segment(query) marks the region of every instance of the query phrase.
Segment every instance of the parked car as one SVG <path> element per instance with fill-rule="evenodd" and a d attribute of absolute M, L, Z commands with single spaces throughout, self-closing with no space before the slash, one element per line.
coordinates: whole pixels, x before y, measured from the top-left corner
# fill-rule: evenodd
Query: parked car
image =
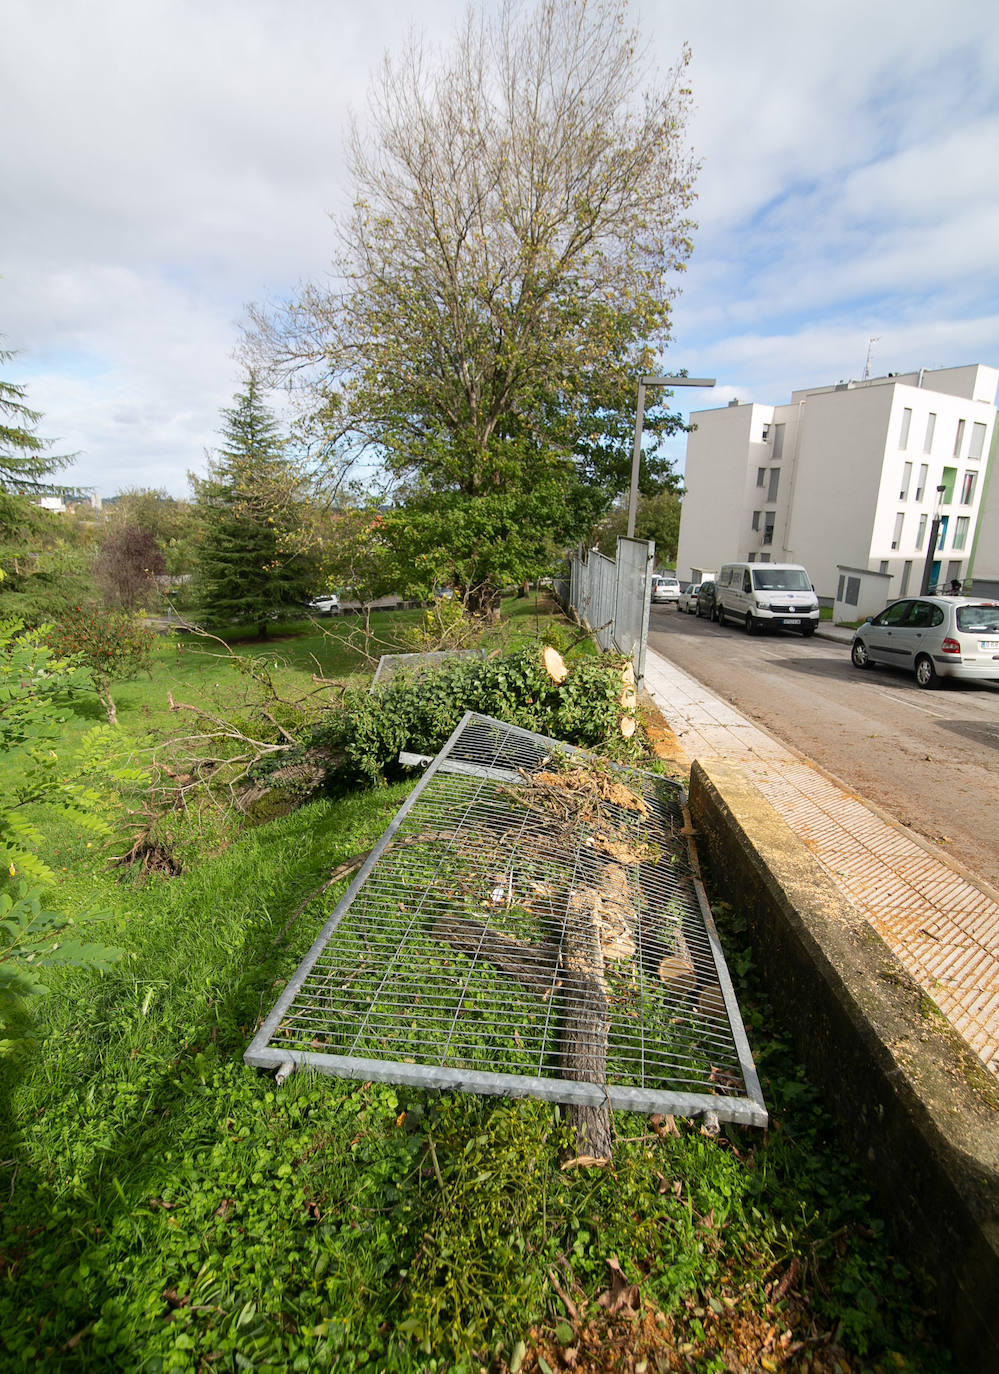
<path fill-rule="evenodd" d="M 651 600 L 652 604 L 662 604 L 677 603 L 681 590 L 679 581 L 674 577 L 656 575 L 652 577 Z"/>
<path fill-rule="evenodd" d="M 696 614 L 697 608 L 697 598 L 701 583 L 688 583 L 682 589 L 677 604 L 677 610 L 691 614 Z"/>
<path fill-rule="evenodd" d="M 709 580 L 701 583 L 699 589 L 697 598 L 696 613 L 698 617 L 705 617 L 711 620 L 717 619 L 716 585 L 714 581 Z"/>
<path fill-rule="evenodd" d="M 308 608 L 315 614 L 321 616 L 331 616 L 340 614 L 341 609 L 338 596 L 334 593 L 325 593 L 309 601 Z"/>
<path fill-rule="evenodd" d="M 716 618 L 720 624 L 733 621 L 741 622 L 749 633 L 762 633 L 769 626 L 798 629 L 805 637 L 814 634 L 820 619 L 818 600 L 806 569 L 800 565 L 779 563 L 758 563 L 740 562 L 723 566 L 717 574 L 718 604 Z"/>
<path fill-rule="evenodd" d="M 900 599 L 863 623 L 854 634 L 850 656 L 855 667 L 864 669 L 874 662 L 913 670 L 918 686 L 933 689 L 946 677 L 969 680 L 999 680 L 999 602 L 947 595 Z"/>

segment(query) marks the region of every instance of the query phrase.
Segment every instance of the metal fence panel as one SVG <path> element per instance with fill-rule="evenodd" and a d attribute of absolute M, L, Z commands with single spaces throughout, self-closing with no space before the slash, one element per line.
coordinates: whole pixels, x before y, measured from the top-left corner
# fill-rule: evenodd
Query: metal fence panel
<path fill-rule="evenodd" d="M 614 630 L 615 648 L 634 660 L 638 682 L 644 677 L 651 593 L 651 578 L 654 572 L 655 556 L 655 541 L 620 537 L 617 542 L 616 573 L 616 610 Z"/>
<path fill-rule="evenodd" d="M 605 651 L 614 650 L 633 659 L 638 683 L 644 678 L 652 578 L 654 570 L 655 541 L 622 538 L 618 539 L 616 559 L 609 559 L 595 550 L 577 552 L 570 558 L 569 606 L 581 623 L 592 631 L 600 647 Z"/>
<path fill-rule="evenodd" d="M 685 795 L 676 782 L 604 761 L 492 719 L 468 713 L 402 808 L 325 926 L 243 1057 L 249 1065 L 307 1065 L 332 1075 L 625 1108 L 765 1124 L 766 1112 L 736 1000 L 683 824 Z"/>

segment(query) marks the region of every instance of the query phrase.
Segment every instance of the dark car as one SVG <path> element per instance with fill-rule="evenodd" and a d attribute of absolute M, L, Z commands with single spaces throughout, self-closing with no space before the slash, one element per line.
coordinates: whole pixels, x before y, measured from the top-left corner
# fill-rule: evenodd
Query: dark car
<path fill-rule="evenodd" d="M 709 580 L 701 583 L 697 595 L 697 604 L 696 613 L 698 617 L 705 617 L 711 620 L 717 620 L 716 589 L 715 581 Z"/>

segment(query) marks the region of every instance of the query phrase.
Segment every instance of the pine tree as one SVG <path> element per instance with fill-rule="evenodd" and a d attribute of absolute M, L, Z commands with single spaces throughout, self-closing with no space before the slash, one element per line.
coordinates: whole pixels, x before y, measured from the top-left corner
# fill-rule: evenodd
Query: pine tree
<path fill-rule="evenodd" d="M 261 400 L 256 374 L 250 370 L 245 391 L 236 394 L 234 406 L 224 409 L 223 445 L 209 461 L 206 479 L 191 478 L 203 532 L 197 567 L 197 592 L 201 614 L 219 624 L 254 623 L 261 638 L 266 638 L 268 623 L 309 598 L 313 572 L 307 504 L 302 474 L 287 454 L 287 440 L 281 437 L 277 420 Z"/>
<path fill-rule="evenodd" d="M 26 404 L 24 387 L 0 378 L 0 533 L 7 534 L 22 525 L 32 506 L 26 499 L 50 493 L 52 486 L 43 480 L 68 462 L 68 458 L 49 455 L 49 443 L 36 435 L 35 427 L 42 416 Z M 0 364 L 6 364 L 14 356 L 10 351 L 0 349 Z"/>

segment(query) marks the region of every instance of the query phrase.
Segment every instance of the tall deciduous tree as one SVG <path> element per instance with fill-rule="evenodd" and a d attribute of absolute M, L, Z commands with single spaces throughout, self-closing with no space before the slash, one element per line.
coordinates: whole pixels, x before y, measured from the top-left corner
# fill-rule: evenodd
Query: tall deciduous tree
<path fill-rule="evenodd" d="M 494 25 L 471 15 L 448 59 L 434 65 L 417 43 L 396 62 L 387 59 L 372 94 L 369 132 L 354 131 L 349 150 L 355 209 L 340 226 L 339 286 L 312 285 L 282 311 L 256 313 L 255 341 L 278 371 L 310 380 L 323 415 L 345 442 L 350 436 L 377 447 L 390 469 L 423 491 L 422 509 L 433 512 L 440 491 L 470 500 L 548 490 L 564 493 L 580 479 L 605 484 L 607 501 L 625 486 L 638 373 L 649 370 L 668 341 L 673 281 L 689 255 L 694 167 L 683 145 L 689 92 L 682 86 L 687 52 L 659 85 L 647 88 L 647 68 L 626 21 L 626 0 L 539 0 L 531 12 L 507 2 Z"/>
<path fill-rule="evenodd" d="M 266 637 L 268 623 L 308 597 L 313 573 L 312 544 L 303 479 L 290 457 L 274 416 L 261 399 L 256 373 L 250 371 L 245 391 L 237 394 L 234 407 L 224 409 L 223 445 L 209 461 L 207 478 L 191 477 L 203 529 L 196 574 L 199 605 L 204 614 L 219 623 L 254 623 L 261 637 Z"/>

